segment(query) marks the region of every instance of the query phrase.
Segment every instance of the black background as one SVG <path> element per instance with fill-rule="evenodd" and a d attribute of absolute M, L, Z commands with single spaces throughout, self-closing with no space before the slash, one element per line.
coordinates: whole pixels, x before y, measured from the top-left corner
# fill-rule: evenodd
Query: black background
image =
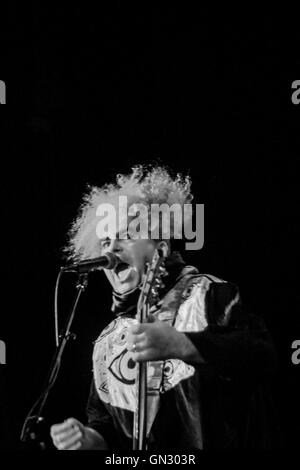
<path fill-rule="evenodd" d="M 174 172 L 191 173 L 196 203 L 205 203 L 205 246 L 200 252 L 187 252 L 186 260 L 200 269 L 239 284 L 245 303 L 265 319 L 278 349 L 280 366 L 273 385 L 284 432 L 284 446 L 291 448 L 299 443 L 300 403 L 299 367 L 291 364 L 292 342 L 300 337 L 298 270 L 298 243 L 299 129 L 300 107 L 291 104 L 292 82 L 299 78 L 298 25 L 292 14 L 285 16 L 276 12 L 216 11 L 153 7 L 143 11 L 127 5 L 92 9 L 88 7 L 27 5 L 21 9 L 12 3 L 5 18 L 1 51 L 0 77 L 7 85 L 7 106 L 1 106 L 1 158 L 2 269 L 5 281 L 2 285 L 3 308 L 0 320 L 0 338 L 7 344 L 7 366 L 1 366 L 0 446 L 17 449 L 20 430 L 26 414 L 41 390 L 54 348 L 53 299 L 56 275 L 62 262 L 61 250 L 66 240 L 66 232 L 76 212 L 87 183 L 101 185 L 113 178 L 116 173 L 129 172 L 133 164 L 157 162 L 168 165 Z M 78 339 L 68 344 L 61 372 L 45 411 L 48 425 L 71 416 L 83 419 L 91 372 L 92 342 L 109 319 L 110 298 L 108 284 L 100 273 L 93 273 L 79 308 L 73 329 Z M 60 317 L 62 321 L 71 305 L 76 278 L 69 274 L 63 280 L 60 298 Z"/>

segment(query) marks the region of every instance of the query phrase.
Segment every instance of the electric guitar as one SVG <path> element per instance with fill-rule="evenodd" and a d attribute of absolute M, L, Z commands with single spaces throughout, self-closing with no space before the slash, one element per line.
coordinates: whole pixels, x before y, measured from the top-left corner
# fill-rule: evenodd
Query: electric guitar
<path fill-rule="evenodd" d="M 148 265 L 137 307 L 137 320 L 141 323 L 147 323 L 150 308 L 157 302 L 159 289 L 163 287 L 162 277 L 166 275 L 166 270 L 164 266 L 164 258 L 162 250 L 155 250 L 152 260 Z M 147 443 L 147 362 L 137 363 L 136 391 L 137 397 L 137 406 L 134 413 L 133 430 L 133 450 L 145 450 Z"/>

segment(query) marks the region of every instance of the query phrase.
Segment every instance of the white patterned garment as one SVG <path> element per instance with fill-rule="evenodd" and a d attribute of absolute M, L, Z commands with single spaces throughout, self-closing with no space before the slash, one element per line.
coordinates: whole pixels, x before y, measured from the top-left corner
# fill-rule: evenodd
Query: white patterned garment
<path fill-rule="evenodd" d="M 128 331 L 131 325 L 136 322 L 135 318 L 119 316 L 110 323 L 102 332 L 95 343 L 93 357 L 93 367 L 96 389 L 102 401 L 110 405 L 135 412 L 137 404 L 135 384 L 137 368 L 132 358 L 132 352 L 128 351 L 126 347 Z M 187 297 L 179 307 L 174 326 L 178 331 L 187 332 L 203 331 L 208 326 L 205 308 L 205 298 L 211 283 L 221 283 L 225 282 L 212 276 L 208 277 L 204 275 L 197 279 L 196 283 L 191 287 Z M 147 367 L 148 385 L 148 397 L 149 407 L 151 407 L 151 396 L 154 402 L 158 391 L 166 392 L 182 381 L 192 376 L 195 371 L 194 367 L 180 360 L 172 358 L 164 361 L 149 362 Z M 167 310 L 160 309 L 155 314 L 159 320 L 165 321 L 171 324 L 174 319 Z M 168 295 L 170 300 L 174 294 L 170 291 Z M 225 317 L 230 313 L 228 308 Z M 238 301 L 238 298 L 233 300 Z"/>

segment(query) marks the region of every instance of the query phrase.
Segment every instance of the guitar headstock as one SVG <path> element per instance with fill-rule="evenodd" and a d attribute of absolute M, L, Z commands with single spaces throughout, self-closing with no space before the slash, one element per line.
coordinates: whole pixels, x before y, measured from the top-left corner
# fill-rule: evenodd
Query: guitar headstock
<path fill-rule="evenodd" d="M 156 249 L 154 253 L 151 261 L 148 265 L 147 269 L 143 283 L 142 292 L 142 302 L 146 303 L 151 306 L 157 302 L 159 296 L 159 292 L 164 286 L 163 277 L 167 275 L 166 269 L 164 263 L 165 258 L 161 249 Z"/>

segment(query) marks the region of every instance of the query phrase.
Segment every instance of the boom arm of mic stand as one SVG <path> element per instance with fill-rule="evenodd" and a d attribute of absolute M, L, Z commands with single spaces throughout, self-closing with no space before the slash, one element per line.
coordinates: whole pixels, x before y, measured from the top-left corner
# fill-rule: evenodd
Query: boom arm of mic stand
<path fill-rule="evenodd" d="M 80 274 L 76 285 L 77 293 L 71 310 L 66 322 L 65 328 L 60 336 L 59 343 L 52 359 L 50 368 L 44 389 L 26 417 L 22 430 L 20 439 L 22 442 L 35 441 L 37 440 L 36 432 L 32 431 L 32 427 L 44 420 L 41 416 L 44 408 L 50 391 L 54 385 L 58 375 L 64 350 L 67 343 L 70 338 L 75 339 L 75 337 L 70 331 L 74 318 L 77 306 L 80 298 L 87 286 L 88 280 L 88 272 Z M 45 443 L 38 444 L 41 449 L 45 449 Z"/>

